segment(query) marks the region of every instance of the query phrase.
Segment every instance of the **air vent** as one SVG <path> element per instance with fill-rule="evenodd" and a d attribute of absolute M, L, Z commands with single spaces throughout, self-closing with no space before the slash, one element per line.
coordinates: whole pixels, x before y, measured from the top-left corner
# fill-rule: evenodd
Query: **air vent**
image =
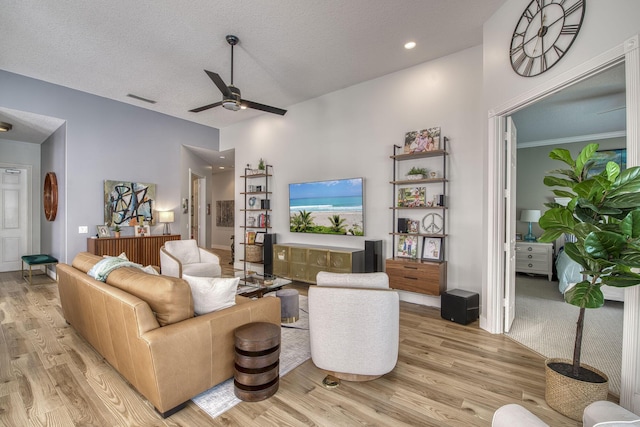
<path fill-rule="evenodd" d="M 155 104 L 156 102 L 156 101 L 148 99 L 132 94 L 128 94 L 125 96 L 129 97 L 145 102 L 152 104 Z"/>

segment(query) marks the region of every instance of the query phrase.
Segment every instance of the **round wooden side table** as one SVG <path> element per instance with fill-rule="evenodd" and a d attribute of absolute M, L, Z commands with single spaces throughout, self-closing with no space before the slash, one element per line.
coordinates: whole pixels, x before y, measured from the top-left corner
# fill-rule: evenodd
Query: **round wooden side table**
<path fill-rule="evenodd" d="M 279 360 L 281 336 L 280 325 L 263 322 L 257 322 L 244 325 L 235 330 L 235 358 L 234 381 L 234 393 L 240 400 L 253 402 L 263 400 L 275 394 L 279 386 Z"/>

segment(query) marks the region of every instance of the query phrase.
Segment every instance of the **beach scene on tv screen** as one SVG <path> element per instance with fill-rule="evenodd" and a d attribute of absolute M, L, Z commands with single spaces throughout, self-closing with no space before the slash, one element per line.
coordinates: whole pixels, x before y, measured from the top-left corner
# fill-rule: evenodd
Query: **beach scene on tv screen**
<path fill-rule="evenodd" d="M 289 189 L 290 223 L 290 231 L 295 232 L 329 234 L 363 236 L 364 232 L 363 197 L 363 178 L 354 178 L 290 184 Z"/>

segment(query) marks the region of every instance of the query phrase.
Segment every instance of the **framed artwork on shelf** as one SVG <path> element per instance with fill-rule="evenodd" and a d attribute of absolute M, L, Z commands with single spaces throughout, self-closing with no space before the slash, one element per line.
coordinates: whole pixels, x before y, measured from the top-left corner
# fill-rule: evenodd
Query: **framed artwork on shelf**
<path fill-rule="evenodd" d="M 257 232 L 255 236 L 255 243 L 258 244 L 262 244 L 264 243 L 265 235 L 267 233 L 263 232 Z"/>
<path fill-rule="evenodd" d="M 256 232 L 254 231 L 247 231 L 246 234 L 246 243 L 250 245 L 252 245 L 256 243 Z"/>
<path fill-rule="evenodd" d="M 135 237 L 144 237 L 149 236 L 151 235 L 150 230 L 150 226 L 148 225 L 136 225 L 134 228 L 135 233 Z"/>
<path fill-rule="evenodd" d="M 100 238 L 107 238 L 111 237 L 111 233 L 109 227 L 106 225 L 97 225 L 97 230 L 99 239 Z"/>
<path fill-rule="evenodd" d="M 396 256 L 401 257 L 412 258 L 416 258 L 417 254 L 418 238 L 415 236 L 407 235 L 403 235 L 398 237 L 398 243 L 396 252 Z"/>
<path fill-rule="evenodd" d="M 434 127 L 432 128 L 426 128 L 419 131 L 410 131 L 405 134 L 404 149 L 404 154 L 413 154 L 431 151 L 435 151 L 440 149 L 440 139 L 441 127 Z"/>
<path fill-rule="evenodd" d="M 420 221 L 418 220 L 413 220 L 409 219 L 407 222 L 408 233 L 419 233 L 420 227 Z"/>
<path fill-rule="evenodd" d="M 398 194 L 397 207 L 422 207 L 426 206 L 426 187 L 407 187 L 398 189 Z"/>
<path fill-rule="evenodd" d="M 434 237 L 425 237 L 423 241 L 422 260 L 438 261 L 443 261 L 442 238 Z"/>

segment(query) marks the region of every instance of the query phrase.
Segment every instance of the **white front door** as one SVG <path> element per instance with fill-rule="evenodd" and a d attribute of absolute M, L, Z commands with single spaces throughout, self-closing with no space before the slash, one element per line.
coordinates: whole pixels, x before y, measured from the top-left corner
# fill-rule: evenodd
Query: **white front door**
<path fill-rule="evenodd" d="M 8 168 L 2 167 L 0 171 L 0 272 L 21 270 L 21 256 L 29 254 L 28 235 L 29 229 L 28 194 L 29 170 L 25 168 Z"/>
<path fill-rule="evenodd" d="M 508 333 L 515 318 L 515 261 L 516 257 L 515 244 L 516 173 L 517 157 L 516 144 L 517 134 L 515 125 L 510 117 L 507 117 L 507 129 L 505 135 L 505 148 L 506 152 L 505 173 L 506 174 L 504 195 L 505 199 L 505 228 L 504 249 L 505 247 L 504 308 L 505 317 L 504 326 L 504 331 Z"/>

